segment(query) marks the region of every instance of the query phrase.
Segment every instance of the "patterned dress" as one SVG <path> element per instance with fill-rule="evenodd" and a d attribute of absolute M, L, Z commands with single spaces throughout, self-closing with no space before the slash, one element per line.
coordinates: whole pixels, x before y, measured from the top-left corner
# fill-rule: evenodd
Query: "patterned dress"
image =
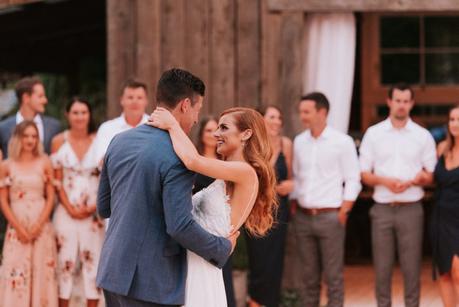
<path fill-rule="evenodd" d="M 59 203 L 54 214 L 53 221 L 57 233 L 58 265 L 59 297 L 63 299 L 69 299 L 71 295 L 74 281 L 74 274 L 78 261 L 82 264 L 83 287 L 86 299 L 100 299 L 100 291 L 96 285 L 96 276 L 99 259 L 104 236 L 104 225 L 100 218 L 95 214 L 85 219 L 75 219 L 71 217 L 63 205 Z M 65 132 L 65 141 L 58 151 L 51 156 L 54 168 L 62 168 L 63 175 L 62 187 L 65 191 L 70 202 L 74 207 L 95 205 L 99 180 L 96 158 L 94 152 L 94 141 L 81 161 L 78 158 L 67 139 L 67 132 Z"/>
<path fill-rule="evenodd" d="M 0 307 L 22 306 L 41 307 L 54 307 L 58 305 L 56 270 L 56 249 L 55 234 L 51 223 L 47 222 L 44 226 L 39 237 L 30 243 L 24 244 L 19 241 L 15 229 L 8 224 L 3 250 L 3 261 L 0 270 Z M 10 166 L 10 176 L 3 184 L 9 187 L 9 198 L 12 211 L 21 224 L 28 229 L 36 223 L 45 207 L 45 176 L 43 163 L 38 163 L 32 168 L 24 169 L 19 167 L 15 162 L 11 161 Z"/>

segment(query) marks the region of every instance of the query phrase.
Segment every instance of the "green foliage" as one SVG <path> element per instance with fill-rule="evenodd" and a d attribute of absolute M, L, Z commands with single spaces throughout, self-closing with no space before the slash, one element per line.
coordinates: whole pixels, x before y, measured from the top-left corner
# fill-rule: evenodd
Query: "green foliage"
<path fill-rule="evenodd" d="M 106 102 L 106 86 L 105 59 L 92 57 L 81 60 L 78 66 L 78 71 L 72 74 L 63 75 L 59 74 L 49 74 L 43 73 L 38 75 L 43 81 L 45 86 L 48 99 L 48 104 L 46 108 L 46 114 L 59 119 L 64 124 L 66 123 L 65 116 L 65 106 L 70 101 L 73 96 L 79 96 L 87 98 L 93 109 L 93 114 L 96 124 L 99 124 L 105 120 Z"/>
<path fill-rule="evenodd" d="M 39 77 L 43 82 L 46 90 L 46 94 L 48 99 L 48 103 L 46 107 L 46 114 L 55 118 L 59 119 L 64 125 L 65 121 L 64 112 L 66 103 L 69 99 L 69 83 L 67 78 L 65 75 L 47 74 L 40 74 Z"/>
<path fill-rule="evenodd" d="M 234 252 L 232 258 L 232 263 L 233 269 L 238 270 L 247 270 L 248 268 L 248 264 L 247 247 L 244 233 L 240 233 L 242 234 L 239 236 L 237 244 Z M 240 231 L 243 232 L 243 230 Z"/>
<path fill-rule="evenodd" d="M 281 307 L 300 307 L 300 298 L 298 293 L 294 290 L 284 290 L 281 294 Z"/>
<path fill-rule="evenodd" d="M 106 120 L 106 71 L 105 58 L 87 58 L 81 62 L 79 73 L 79 82 L 80 86 L 78 94 L 87 98 L 93 108 L 93 115 L 97 125 Z"/>

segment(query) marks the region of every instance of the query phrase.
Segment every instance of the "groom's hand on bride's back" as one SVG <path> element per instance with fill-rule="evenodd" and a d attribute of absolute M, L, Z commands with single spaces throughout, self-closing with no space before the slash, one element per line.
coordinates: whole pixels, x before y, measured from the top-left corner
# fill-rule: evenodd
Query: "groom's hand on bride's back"
<path fill-rule="evenodd" d="M 236 232 L 232 232 L 227 239 L 230 240 L 232 248 L 231 251 L 232 254 L 234 250 L 237 242 L 237 240 L 240 234 L 240 231 L 234 231 Z"/>

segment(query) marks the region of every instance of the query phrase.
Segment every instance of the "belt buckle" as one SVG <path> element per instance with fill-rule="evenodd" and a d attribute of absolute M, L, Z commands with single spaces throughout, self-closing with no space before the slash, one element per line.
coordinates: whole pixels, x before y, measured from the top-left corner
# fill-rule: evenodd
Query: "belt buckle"
<path fill-rule="evenodd" d="M 318 209 L 314 208 L 312 209 L 311 210 L 311 215 L 314 216 L 318 215 L 319 211 L 318 213 Z"/>

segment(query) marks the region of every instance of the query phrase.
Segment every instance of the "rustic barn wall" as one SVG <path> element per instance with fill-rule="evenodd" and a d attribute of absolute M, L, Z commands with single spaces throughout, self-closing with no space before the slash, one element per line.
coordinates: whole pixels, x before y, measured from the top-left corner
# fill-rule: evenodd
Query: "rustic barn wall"
<path fill-rule="evenodd" d="M 108 105 L 107 112 L 109 117 L 117 116 L 120 111 L 119 101 L 120 89 L 127 78 L 134 77 L 144 80 L 149 86 L 149 97 L 153 104 L 155 95 L 154 86 L 162 71 L 174 67 L 181 67 L 191 71 L 203 79 L 207 86 L 204 113 L 218 114 L 225 109 L 234 106 L 245 106 L 256 107 L 262 104 L 275 104 L 281 106 L 288 117 L 294 116 L 294 106 L 301 91 L 301 40 L 303 28 L 303 12 L 285 13 L 271 11 L 266 0 L 111 0 L 107 2 L 108 32 Z M 287 120 L 286 128 L 289 135 L 298 128 L 294 121 Z"/>
<path fill-rule="evenodd" d="M 6 8 L 7 7 L 20 5 L 44 1 L 42 0 L 0 0 L 0 9 Z"/>

